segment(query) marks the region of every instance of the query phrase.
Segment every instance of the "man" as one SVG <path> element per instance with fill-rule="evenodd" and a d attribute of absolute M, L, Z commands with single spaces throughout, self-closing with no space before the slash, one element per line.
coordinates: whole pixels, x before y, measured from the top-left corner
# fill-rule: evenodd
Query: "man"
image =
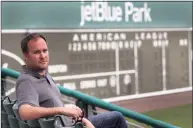
<path fill-rule="evenodd" d="M 61 95 L 53 80 L 47 71 L 49 60 L 49 56 L 48 49 L 45 37 L 39 34 L 35 33 L 31 33 L 24 38 L 21 42 L 21 48 L 24 56 L 25 64 L 27 65 L 22 66 L 23 70 L 20 75 L 16 83 L 16 93 L 17 103 L 19 107 L 19 114 L 22 120 L 31 120 L 36 119 L 41 117 L 50 116 L 58 114 L 65 115 L 67 119 L 68 119 L 70 123 L 72 118 L 77 119 L 82 115 L 82 111 L 79 107 L 70 105 L 63 105 L 61 99 Z M 99 114 L 88 118 L 88 120 L 84 118 L 83 121 L 88 128 L 94 128 L 92 127 L 101 128 L 127 128 L 126 123 L 122 114 L 118 112 L 106 112 L 108 113 Z"/>

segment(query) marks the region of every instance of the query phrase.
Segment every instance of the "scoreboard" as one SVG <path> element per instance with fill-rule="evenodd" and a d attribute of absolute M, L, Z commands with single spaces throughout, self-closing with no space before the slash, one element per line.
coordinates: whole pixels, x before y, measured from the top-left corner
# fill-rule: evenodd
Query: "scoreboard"
<path fill-rule="evenodd" d="M 49 72 L 57 84 L 69 89 L 76 90 L 101 98 L 110 98 L 120 96 L 125 96 L 165 90 L 188 87 L 192 85 L 191 80 L 192 79 L 191 72 L 191 61 L 192 29 L 146 29 L 114 29 L 108 30 L 98 29 L 85 29 L 75 30 L 57 30 L 41 32 L 46 38 L 48 43 L 50 62 L 48 69 Z M 20 42 L 26 33 L 2 33 L 2 65 L 15 70 L 20 71 L 21 69 L 21 65 L 24 64 L 23 57 L 20 48 Z"/>

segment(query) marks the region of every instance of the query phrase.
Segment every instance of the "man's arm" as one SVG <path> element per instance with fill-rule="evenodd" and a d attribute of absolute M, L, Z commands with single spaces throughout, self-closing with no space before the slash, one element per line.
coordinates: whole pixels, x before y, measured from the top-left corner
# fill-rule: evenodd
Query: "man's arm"
<path fill-rule="evenodd" d="M 21 119 L 24 120 L 31 120 L 36 119 L 41 117 L 50 116 L 58 114 L 60 114 L 75 118 L 79 117 L 82 113 L 81 109 L 76 106 L 72 107 L 53 107 L 49 108 L 41 107 L 39 105 L 39 96 L 36 90 L 33 86 L 31 81 L 28 79 L 21 79 L 23 80 L 18 80 L 16 86 L 16 91 L 17 103 L 19 107 L 19 114 Z"/>
<path fill-rule="evenodd" d="M 80 108 L 76 106 L 72 107 L 56 107 L 48 108 L 32 106 L 28 104 L 24 104 L 19 107 L 19 114 L 21 119 L 24 120 L 31 120 L 36 119 L 41 117 L 50 116 L 58 114 L 64 115 L 75 118 L 76 119 L 82 115 L 82 112 Z"/>

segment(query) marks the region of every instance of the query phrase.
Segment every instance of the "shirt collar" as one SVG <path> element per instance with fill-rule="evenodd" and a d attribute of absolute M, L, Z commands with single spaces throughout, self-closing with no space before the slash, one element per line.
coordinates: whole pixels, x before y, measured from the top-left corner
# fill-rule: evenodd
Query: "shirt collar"
<path fill-rule="evenodd" d="M 48 73 L 46 69 L 45 76 L 40 75 L 38 72 L 38 70 L 31 69 L 29 68 L 25 65 L 23 65 L 22 68 L 24 72 L 33 76 L 40 79 L 41 78 L 47 77 Z"/>

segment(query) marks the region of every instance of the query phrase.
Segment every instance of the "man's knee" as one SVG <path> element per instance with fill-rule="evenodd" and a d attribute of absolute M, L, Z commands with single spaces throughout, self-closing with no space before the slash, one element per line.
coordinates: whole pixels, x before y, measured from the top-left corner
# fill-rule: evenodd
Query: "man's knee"
<path fill-rule="evenodd" d="M 117 118 L 124 119 L 124 116 L 122 115 L 123 114 L 117 111 L 112 111 L 112 114 Z"/>

